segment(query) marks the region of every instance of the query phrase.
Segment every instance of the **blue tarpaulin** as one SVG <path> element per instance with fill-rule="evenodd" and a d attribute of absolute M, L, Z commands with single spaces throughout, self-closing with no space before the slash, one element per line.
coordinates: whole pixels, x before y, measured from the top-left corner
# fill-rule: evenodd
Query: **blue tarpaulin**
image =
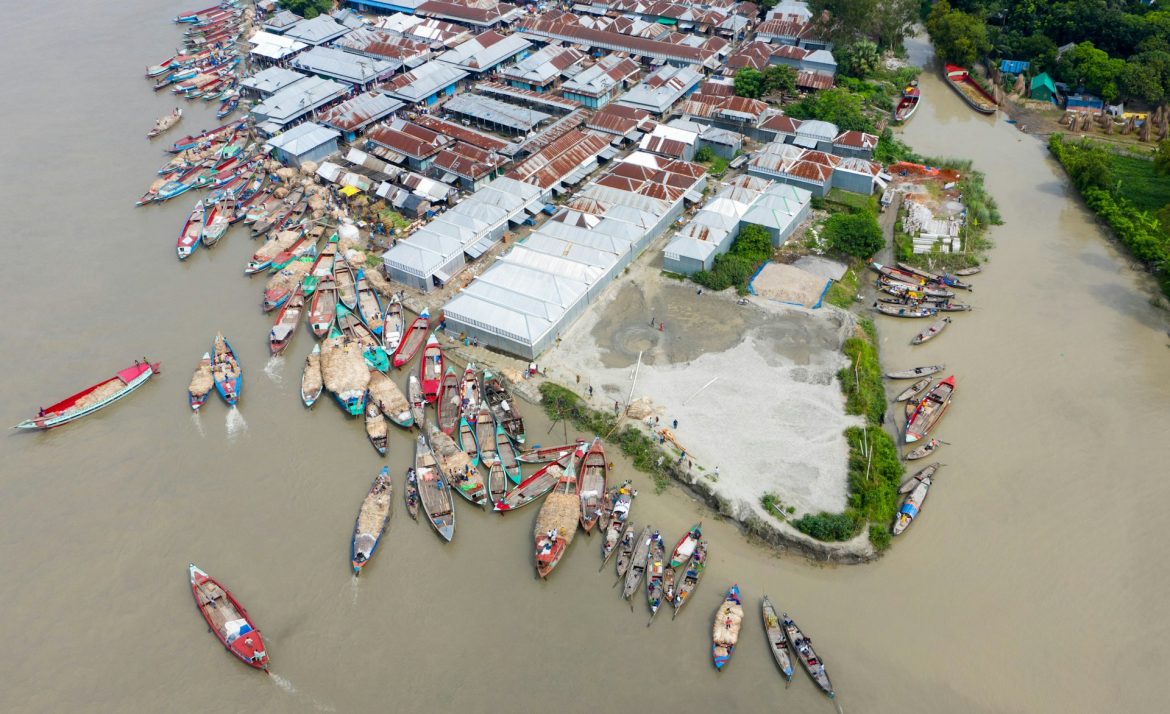
<path fill-rule="evenodd" d="M 1000 71 L 1004 73 L 1015 74 L 1020 74 L 1028 70 L 1030 66 L 1030 62 L 1026 61 L 1010 60 L 1001 60 Z"/>

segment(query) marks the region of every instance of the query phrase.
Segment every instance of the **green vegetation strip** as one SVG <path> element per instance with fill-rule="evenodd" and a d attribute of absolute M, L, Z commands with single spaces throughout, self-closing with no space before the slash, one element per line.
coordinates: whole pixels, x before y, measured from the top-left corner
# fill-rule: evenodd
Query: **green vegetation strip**
<path fill-rule="evenodd" d="M 771 258 L 773 250 L 771 237 L 766 229 L 755 225 L 745 225 L 740 231 L 728 252 L 716 257 L 711 271 L 700 271 L 691 276 L 693 281 L 712 290 L 723 290 L 735 286 L 741 295 L 746 293 L 748 282 L 762 263 Z"/>

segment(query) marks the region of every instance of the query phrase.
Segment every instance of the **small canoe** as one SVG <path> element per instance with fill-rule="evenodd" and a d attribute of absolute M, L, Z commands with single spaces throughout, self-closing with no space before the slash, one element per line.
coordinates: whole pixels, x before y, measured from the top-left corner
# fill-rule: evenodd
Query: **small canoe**
<path fill-rule="evenodd" d="M 324 388 L 320 362 L 320 344 L 315 344 L 312 351 L 306 358 L 302 377 L 301 390 L 302 400 L 306 407 L 312 407 L 322 393 Z"/>
<path fill-rule="evenodd" d="M 327 278 L 332 281 L 333 266 L 336 256 L 338 244 L 337 234 L 333 234 L 314 260 L 309 272 L 304 278 L 303 287 L 306 296 L 312 296 L 320 283 Z"/>
<path fill-rule="evenodd" d="M 490 372 L 485 372 L 483 378 L 482 398 L 487 401 L 495 419 L 505 430 L 510 438 L 517 444 L 523 444 L 526 439 L 524 422 L 516 407 L 515 400 L 511 397 L 507 383 L 503 378 Z"/>
<path fill-rule="evenodd" d="M 629 599 L 636 590 L 646 571 L 647 561 L 652 543 L 660 539 L 660 535 L 657 531 L 653 531 L 650 526 L 646 526 L 638 537 L 626 575 L 622 594 L 624 599 Z"/>
<path fill-rule="evenodd" d="M 938 373 L 945 369 L 945 364 L 926 366 L 903 370 L 887 372 L 885 375 L 887 379 L 916 379 Z"/>
<path fill-rule="evenodd" d="M 944 415 L 953 397 L 956 387 L 954 376 L 950 376 L 937 384 L 916 406 L 913 412 L 909 417 L 905 428 L 904 439 L 907 444 L 922 440 Z"/>
<path fill-rule="evenodd" d="M 537 516 L 533 533 L 535 550 L 534 557 L 537 575 L 546 579 L 562 560 L 575 535 L 580 515 L 580 507 L 576 492 L 576 482 L 577 466 L 575 458 L 562 473 L 561 477 L 556 485 L 545 499 Z"/>
<path fill-rule="evenodd" d="M 948 301 L 936 303 L 934 306 L 939 312 L 961 312 L 970 311 L 974 308 L 969 304 L 953 303 Z"/>
<path fill-rule="evenodd" d="M 648 555 L 646 580 L 647 600 L 651 614 L 647 624 L 649 625 L 660 608 L 663 601 L 666 565 L 665 546 L 664 540 L 660 536 L 651 543 Z"/>
<path fill-rule="evenodd" d="M 781 614 L 781 624 L 785 631 L 791 652 L 794 653 L 812 679 L 830 698 L 834 698 L 835 694 L 823 663 L 811 646 L 811 641 L 803 633 L 792 619 L 785 613 Z"/>
<path fill-rule="evenodd" d="M 422 313 L 412 322 L 392 356 L 393 364 L 395 368 L 401 367 L 411 360 L 427 340 L 430 318 L 428 310 L 424 309 Z"/>
<path fill-rule="evenodd" d="M 200 233 L 200 243 L 209 248 L 214 247 L 224 235 L 234 216 L 234 202 L 221 201 L 217 203 L 207 212 Z"/>
<path fill-rule="evenodd" d="M 895 402 L 903 402 L 912 399 L 920 394 L 929 387 L 932 381 L 930 377 L 924 377 L 911 385 L 905 389 L 895 397 Z"/>
<path fill-rule="evenodd" d="M 383 345 L 388 353 L 393 354 L 396 350 L 401 341 L 405 326 L 401 301 L 394 297 L 387 302 L 385 312 L 385 323 L 382 335 Z"/>
<path fill-rule="evenodd" d="M 382 372 L 371 368 L 368 389 L 368 399 L 374 402 L 389 421 L 403 428 L 410 428 L 415 421 L 408 399 L 390 377 Z"/>
<path fill-rule="evenodd" d="M 368 392 L 365 407 L 365 426 L 368 438 L 371 444 L 379 454 L 384 456 L 386 452 L 388 439 L 388 426 L 386 418 L 376 401 L 369 399 Z"/>
<path fill-rule="evenodd" d="M 762 599 L 761 606 L 764 630 L 772 653 L 785 679 L 790 682 L 794 673 L 794 670 L 785 632 L 780 622 L 778 613 L 766 594 Z"/>
<path fill-rule="evenodd" d="M 343 257 L 335 261 L 334 268 L 334 278 L 337 284 L 340 302 L 352 310 L 357 308 L 358 301 L 357 297 L 356 276 L 353 269 Z"/>
<path fill-rule="evenodd" d="M 325 276 L 318 284 L 311 301 L 308 319 L 309 328 L 318 339 L 324 338 L 334 322 L 338 303 L 336 289 L 332 276 Z"/>
<path fill-rule="evenodd" d="M 965 268 L 954 271 L 954 275 L 964 277 L 977 274 L 981 272 L 981 267 L 977 266 L 973 266 L 971 267 Z"/>
<path fill-rule="evenodd" d="M 732 585 L 716 612 L 712 632 L 712 655 L 715 668 L 720 671 L 727 665 L 736 646 L 743 619 L 743 610 L 738 585 Z"/>
<path fill-rule="evenodd" d="M 609 495 L 610 504 L 608 508 L 601 548 L 602 566 L 610 559 L 624 534 L 633 498 L 636 494 L 628 481 Z"/>
<path fill-rule="evenodd" d="M 406 476 L 406 486 L 404 490 L 404 497 L 408 514 L 413 520 L 417 521 L 420 500 L 416 474 L 414 467 L 408 469 Z"/>
<path fill-rule="evenodd" d="M 182 108 L 175 108 L 172 112 L 157 119 L 153 127 L 147 133 L 147 138 L 150 139 L 154 138 L 169 130 L 178 124 L 184 114 Z"/>
<path fill-rule="evenodd" d="M 453 491 L 477 506 L 485 506 L 488 501 L 487 488 L 479 470 L 472 464 L 470 457 L 459 449 L 452 438 L 431 426 L 430 443 L 439 465 L 440 470 L 445 476 Z"/>
<path fill-rule="evenodd" d="M 925 280 L 950 287 L 967 290 L 972 290 L 973 286 L 971 284 L 961 280 L 955 275 L 945 273 L 937 274 L 916 267 L 903 262 L 898 262 L 897 266 L 902 270 L 917 276 Z"/>
<path fill-rule="evenodd" d="M 444 365 L 444 356 L 437 337 L 432 333 L 427 339 L 419 365 L 419 377 L 424 399 L 429 404 L 438 400 Z"/>
<path fill-rule="evenodd" d="M 365 277 L 365 271 L 359 270 L 356 275 L 356 282 L 355 287 L 358 299 L 357 303 L 358 311 L 362 319 L 374 334 L 381 338 L 383 334 L 385 322 L 385 317 L 381 303 L 376 292 Z"/>
<path fill-rule="evenodd" d="M 211 630 L 228 651 L 245 663 L 255 668 L 268 670 L 269 661 L 261 634 L 245 609 L 224 586 L 193 564 L 189 564 L 189 581 L 196 604 Z"/>
<path fill-rule="evenodd" d="M 210 353 L 205 352 L 195 372 L 189 385 L 189 405 L 196 413 L 204 403 L 208 395 L 214 387 L 214 382 L 211 370 L 211 360 Z"/>
<path fill-rule="evenodd" d="M 521 466 L 518 460 L 519 452 L 504 430 L 502 426 L 497 424 L 495 438 L 497 461 L 502 467 L 507 478 L 517 485 L 521 480 Z"/>
<path fill-rule="evenodd" d="M 40 409 L 38 416 L 18 423 L 14 428 L 29 430 L 43 430 L 53 428 L 88 415 L 114 403 L 138 388 L 159 371 L 159 364 L 146 361 L 135 361 L 134 365 L 121 369 L 113 376 L 46 408 Z"/>
<path fill-rule="evenodd" d="M 490 467 L 487 479 L 487 487 L 489 498 L 491 502 L 493 510 L 497 510 L 496 505 L 504 501 L 508 490 L 508 477 L 504 470 L 502 463 L 496 462 Z"/>
<path fill-rule="evenodd" d="M 481 464 L 487 467 L 498 460 L 495 442 L 496 427 L 489 408 L 486 403 L 481 403 L 479 412 L 476 416 L 474 425 L 476 449 L 476 456 L 472 463 Z"/>
<path fill-rule="evenodd" d="M 184 260 L 191 255 L 200 244 L 200 239 L 205 213 L 204 202 L 198 201 L 185 222 L 176 244 L 177 255 L 180 260 Z"/>
<path fill-rule="evenodd" d="M 416 440 L 415 463 L 415 471 L 422 509 L 428 520 L 443 539 L 448 543 L 452 540 L 455 529 L 454 504 L 451 490 L 440 472 L 434 455 L 424 436 L 420 434 Z"/>
<path fill-rule="evenodd" d="M 231 345 L 221 333 L 217 333 L 212 346 L 212 372 L 217 392 L 230 407 L 237 404 L 242 391 L 242 368 Z"/>
<path fill-rule="evenodd" d="M 408 386 L 407 397 L 410 407 L 411 412 L 415 425 L 422 429 L 425 424 L 425 413 L 426 404 L 423 398 L 421 385 L 416 375 L 410 375 L 408 381 Z"/>
<path fill-rule="evenodd" d="M 943 465 L 938 462 L 934 462 L 923 468 L 913 475 L 905 479 L 900 485 L 898 489 L 898 493 L 904 495 L 910 493 L 921 483 L 927 479 L 933 479 L 938 469 Z"/>
<path fill-rule="evenodd" d="M 460 378 L 452 366 L 448 366 L 440 384 L 439 397 L 436 403 L 436 421 L 441 431 L 449 435 L 453 435 L 461 417 L 461 408 L 462 400 L 460 392 Z"/>
<path fill-rule="evenodd" d="M 569 460 L 569 455 L 558 461 L 548 464 L 524 480 L 517 486 L 508 492 L 502 501 L 493 504 L 493 510 L 500 513 L 516 510 L 533 502 L 548 492 L 561 480 Z"/>
<path fill-rule="evenodd" d="M 937 450 L 943 443 L 937 439 L 931 439 L 931 440 L 907 453 L 905 457 L 906 461 L 911 461 L 921 459 Z"/>
<path fill-rule="evenodd" d="M 392 481 L 389 475 L 389 468 L 384 466 L 374 480 L 360 507 L 355 523 L 351 547 L 351 563 L 354 575 L 359 576 L 374 554 L 385 532 L 390 516 L 392 500 Z"/>
<path fill-rule="evenodd" d="M 935 308 L 924 305 L 915 306 L 909 305 L 894 305 L 878 302 L 872 307 L 878 312 L 890 316 L 906 318 L 925 318 L 934 316 L 938 312 Z"/>
<path fill-rule="evenodd" d="M 906 497 L 895 519 L 892 529 L 892 535 L 899 535 L 907 529 L 919 514 L 932 482 L 931 477 L 926 477 L 917 481 L 915 486 Z"/>
<path fill-rule="evenodd" d="M 693 526 L 678 542 L 671 555 L 670 563 L 673 567 L 677 568 L 690 559 L 702 537 L 702 523 L 701 521 Z"/>
<path fill-rule="evenodd" d="M 942 332 L 951 322 L 951 318 L 944 318 L 931 324 L 929 328 L 915 336 L 911 341 L 911 345 L 919 345 L 932 339 Z"/>
<path fill-rule="evenodd" d="M 627 574 L 629 567 L 632 562 L 635 549 L 637 544 L 640 540 L 639 536 L 634 530 L 634 523 L 631 521 L 627 521 L 626 526 L 620 541 L 616 548 L 617 556 L 615 567 L 619 581 Z"/>
<path fill-rule="evenodd" d="M 304 311 L 305 297 L 299 285 L 291 296 L 280 309 L 274 325 L 270 332 L 270 351 L 273 356 L 280 355 L 288 346 Z"/>
<path fill-rule="evenodd" d="M 672 617 L 676 617 L 695 590 L 705 571 L 707 561 L 708 547 L 707 541 L 700 541 L 693 552 L 684 572 L 682 580 L 678 584 L 673 602 L 674 611 Z"/>
<path fill-rule="evenodd" d="M 893 116 L 896 121 L 904 122 L 909 120 L 917 110 L 921 99 L 921 93 L 919 87 L 912 85 L 904 89 L 898 102 L 894 109 Z"/>
<path fill-rule="evenodd" d="M 530 464 L 535 464 L 546 463 L 558 460 L 564 456 L 572 453 L 585 442 L 579 441 L 573 444 L 561 445 L 545 447 L 537 446 L 522 452 L 518 458 L 521 463 Z"/>
<path fill-rule="evenodd" d="M 942 287 L 925 285 L 922 280 L 915 280 L 912 276 L 904 280 L 893 279 L 884 275 L 879 278 L 877 283 L 880 290 L 892 295 L 914 297 L 951 298 L 955 297 L 954 291 Z"/>
<path fill-rule="evenodd" d="M 588 535 L 596 524 L 601 515 L 608 488 L 608 467 L 604 450 L 600 437 L 595 437 L 582 462 L 581 471 L 577 486 L 577 493 L 581 503 L 580 525 Z"/>

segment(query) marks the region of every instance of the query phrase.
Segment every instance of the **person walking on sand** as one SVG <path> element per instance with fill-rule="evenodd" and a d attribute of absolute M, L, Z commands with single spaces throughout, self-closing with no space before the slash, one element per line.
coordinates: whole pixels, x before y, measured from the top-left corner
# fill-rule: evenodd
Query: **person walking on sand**
<path fill-rule="evenodd" d="M 588 393 L 590 398 L 592 398 L 593 394 L 593 388 L 591 384 L 588 388 Z"/>
<path fill-rule="evenodd" d="M 654 327 L 656 322 L 656 318 L 653 314 L 650 321 L 650 327 Z"/>
<path fill-rule="evenodd" d="M 620 409 L 620 406 L 619 401 L 615 400 L 614 404 L 614 408 L 615 416 L 619 413 Z"/>

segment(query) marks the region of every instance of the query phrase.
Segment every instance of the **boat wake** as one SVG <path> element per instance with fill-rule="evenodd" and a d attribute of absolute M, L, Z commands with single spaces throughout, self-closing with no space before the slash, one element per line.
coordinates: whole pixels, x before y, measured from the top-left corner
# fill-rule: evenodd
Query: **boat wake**
<path fill-rule="evenodd" d="M 834 699 L 834 703 L 838 714 L 844 714 L 843 707 L 839 699 Z"/>
<path fill-rule="evenodd" d="M 206 433 L 201 421 L 200 414 L 198 411 L 192 411 L 191 418 L 194 425 L 200 436 L 204 438 L 206 437 Z"/>
<path fill-rule="evenodd" d="M 234 441 L 239 435 L 247 430 L 247 423 L 237 407 L 233 406 L 228 412 L 225 422 L 225 426 L 229 441 Z"/>
<path fill-rule="evenodd" d="M 269 672 L 270 676 L 273 682 L 282 690 L 289 694 L 297 694 L 298 691 L 294 685 L 287 679 L 277 674 Z"/>
<path fill-rule="evenodd" d="M 303 697 L 309 699 L 316 710 L 323 712 L 336 712 L 335 707 L 329 704 L 319 702 L 315 698 L 301 694 L 291 681 L 275 673 L 269 672 L 270 678 L 281 690 L 290 695 Z"/>
<path fill-rule="evenodd" d="M 351 592 L 351 604 L 356 605 L 358 600 L 359 590 L 359 577 L 350 577 L 351 584 L 350 588 Z"/>
<path fill-rule="evenodd" d="M 274 383 L 279 384 L 282 382 L 282 372 L 285 361 L 283 356 L 272 356 L 266 364 L 263 371 Z"/>

